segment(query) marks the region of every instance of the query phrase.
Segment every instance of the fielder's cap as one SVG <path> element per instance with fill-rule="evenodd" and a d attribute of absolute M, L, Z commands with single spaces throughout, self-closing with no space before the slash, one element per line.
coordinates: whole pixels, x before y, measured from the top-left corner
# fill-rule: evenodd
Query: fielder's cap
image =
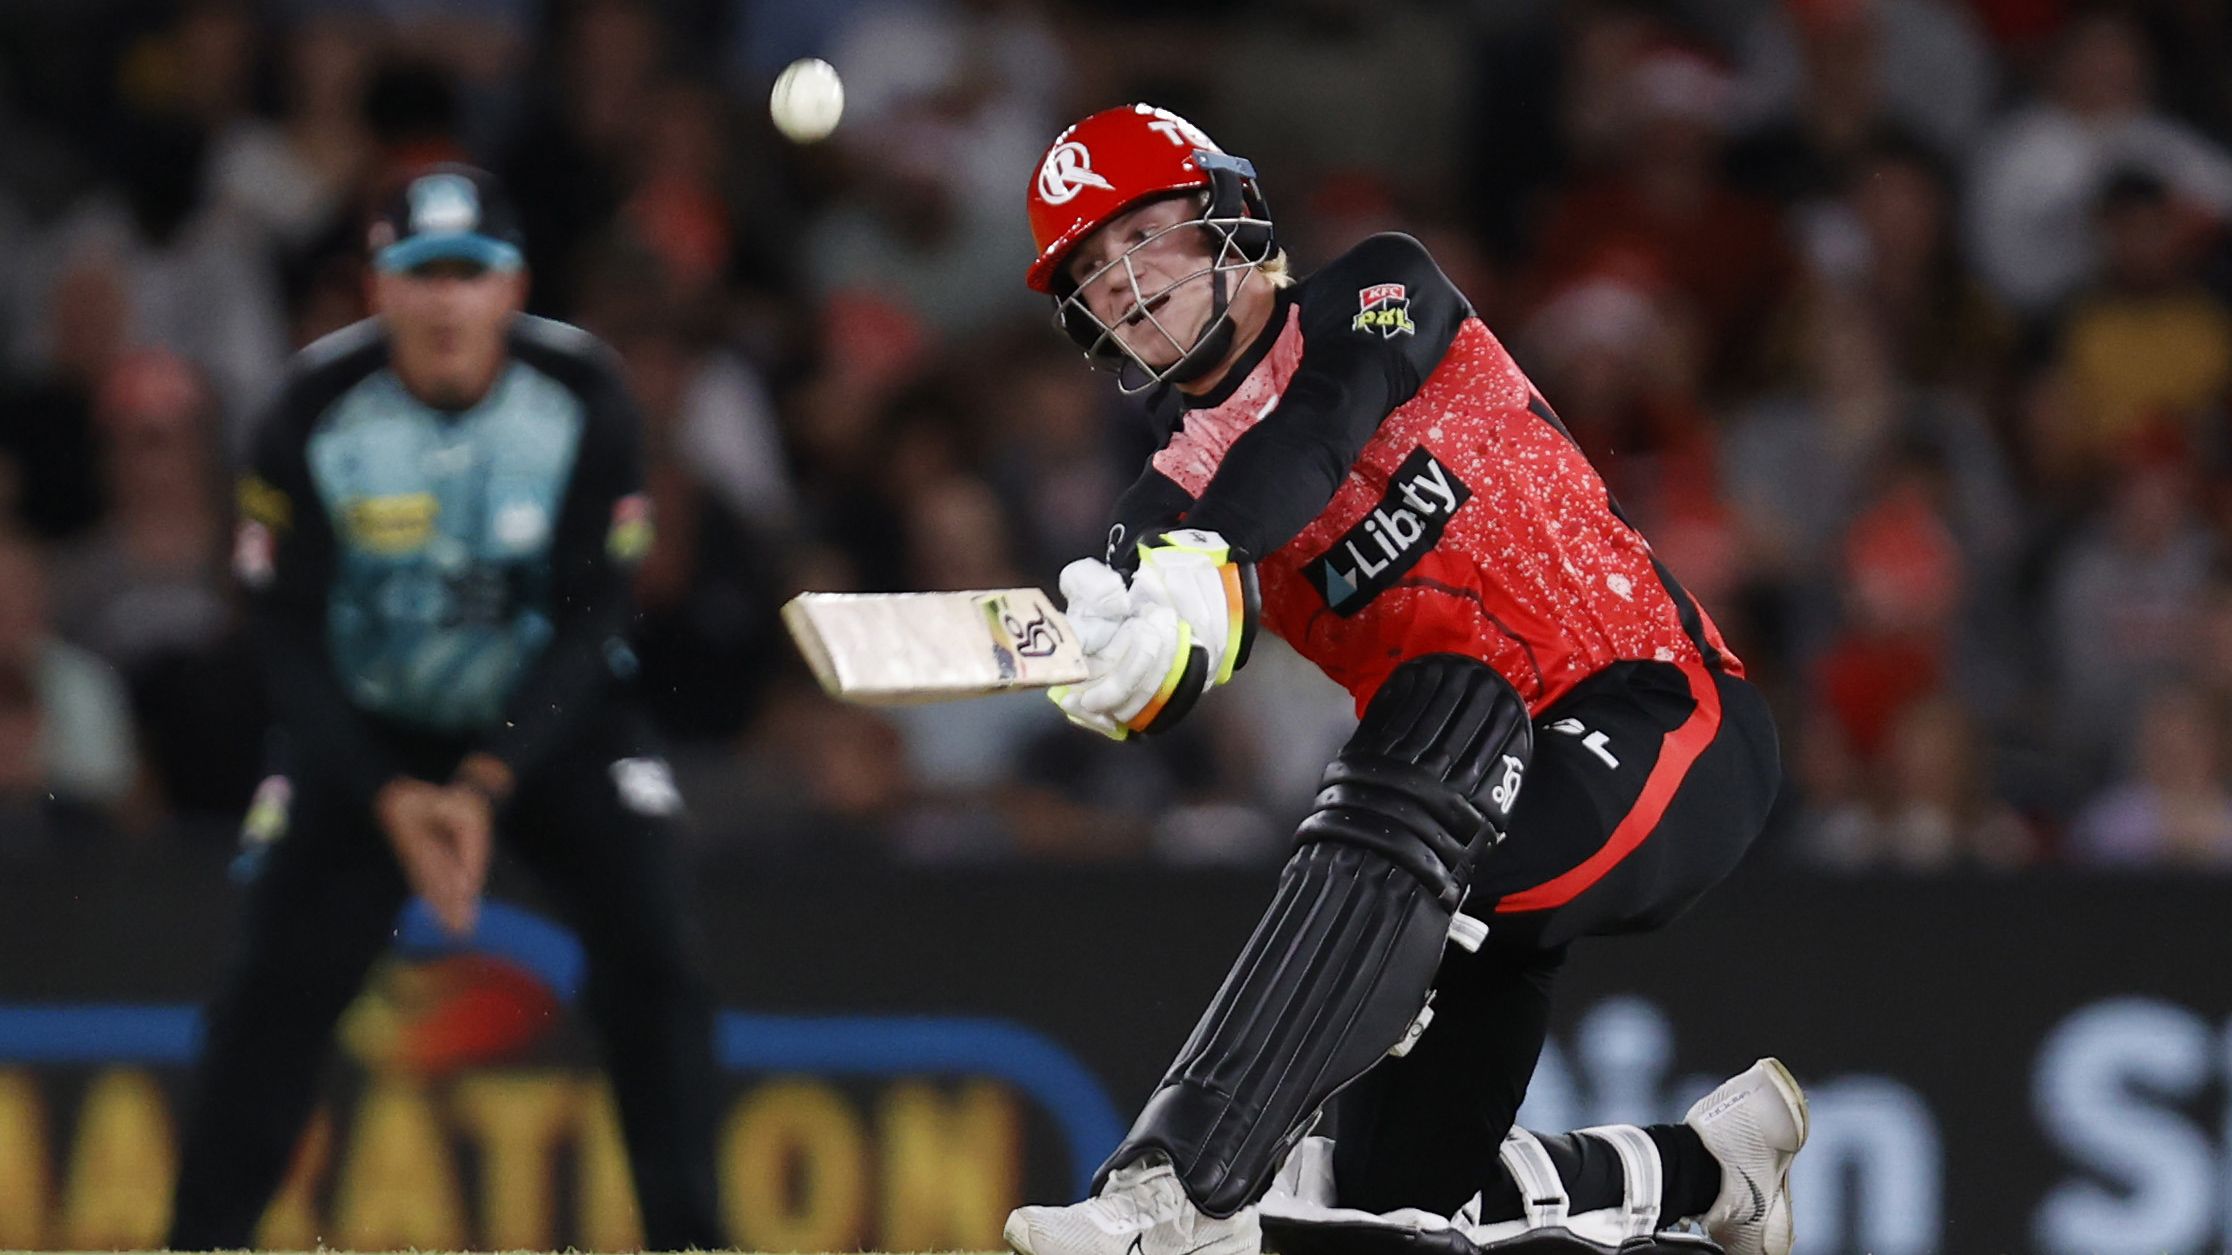
<path fill-rule="evenodd" d="M 432 166 L 412 177 L 383 209 L 370 228 L 369 243 L 374 266 L 386 271 L 406 271 L 436 260 L 462 260 L 501 270 L 517 269 L 523 264 L 522 241 L 515 214 L 499 183 L 488 173 L 468 165 L 447 164 Z"/>

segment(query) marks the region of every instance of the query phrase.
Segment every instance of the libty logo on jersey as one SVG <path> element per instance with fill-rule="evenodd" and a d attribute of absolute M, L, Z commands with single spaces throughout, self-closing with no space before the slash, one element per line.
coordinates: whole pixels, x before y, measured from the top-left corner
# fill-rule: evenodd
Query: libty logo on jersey
<path fill-rule="evenodd" d="M 1422 446 L 1400 464 L 1378 504 L 1325 552 L 1302 567 L 1305 577 L 1323 593 L 1329 607 L 1345 617 L 1358 611 L 1403 575 L 1440 540 L 1449 518 L 1472 496 L 1471 489 Z"/>
<path fill-rule="evenodd" d="M 1399 283 L 1379 283 L 1359 290 L 1360 313 L 1352 320 L 1352 329 L 1359 332 L 1377 331 L 1384 339 L 1415 333 L 1415 327 L 1409 313 L 1409 303 L 1405 286 Z"/>

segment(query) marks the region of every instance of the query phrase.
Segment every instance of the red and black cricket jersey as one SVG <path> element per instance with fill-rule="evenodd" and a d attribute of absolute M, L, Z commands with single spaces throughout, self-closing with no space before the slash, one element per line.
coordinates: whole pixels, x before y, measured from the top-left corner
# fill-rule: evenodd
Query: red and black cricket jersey
<path fill-rule="evenodd" d="M 1132 539 L 1147 529 L 1180 523 L 1217 532 L 1257 560 L 1267 625 L 1354 695 L 1360 712 L 1397 663 L 1437 651 L 1467 654 L 1493 665 L 1538 714 L 1582 680 L 1621 660 L 1658 660 L 1743 674 L 1710 618 L 1655 559 L 1647 541 L 1622 518 L 1604 483 L 1539 393 L 1416 239 L 1383 233 L 1282 293 L 1266 330 L 1214 392 L 1190 398 L 1169 389 L 1157 402 L 1170 434 L 1139 480 L 1118 501 L 1108 560 L 1129 562 Z"/>

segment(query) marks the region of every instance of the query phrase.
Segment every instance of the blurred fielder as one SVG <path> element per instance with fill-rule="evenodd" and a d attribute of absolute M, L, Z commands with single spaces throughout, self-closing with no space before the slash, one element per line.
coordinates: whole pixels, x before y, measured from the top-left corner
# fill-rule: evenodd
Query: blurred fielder
<path fill-rule="evenodd" d="M 1191 1037 L 1081 1204 L 1018 1209 L 1005 1235 L 1025 1255 L 1241 1255 L 1266 1242 L 1286 1251 L 1387 1249 L 1672 1250 L 1703 1241 L 1659 1231 L 1694 1217 L 1732 1253 L 1783 1255 L 1792 1245 L 1787 1171 L 1807 1132 L 1803 1095 L 1780 1063 L 1766 1058 L 1691 1107 L 1684 1123 L 1537 1137 L 1511 1127 L 1546 1035 L 1550 987 L 1574 939 L 1663 926 L 1730 871 L 1763 826 L 1780 774 L 1770 711 L 1704 611 L 1654 558 L 1557 417 L 1417 241 L 1395 233 L 1369 238 L 1303 282 L 1290 278 L 1253 168 L 1174 113 L 1137 104 L 1096 113 L 1063 133 L 1042 157 L 1028 195 L 1038 253 L 1027 282 L 1055 300 L 1060 325 L 1128 392 L 1151 389 L 1166 441 L 1117 504 L 1105 560 L 1079 560 L 1060 581 L 1092 675 L 1052 694 L 1073 721 L 1116 738 L 1164 730 L 1240 669 L 1260 620 L 1355 695 L 1361 726 L 1329 767 L 1266 913 Z M 1341 1094 L 1333 1142 L 1303 1137 L 1335 1093 Z"/>
<path fill-rule="evenodd" d="M 607 1054 L 649 1246 L 664 1250 L 722 1246 L 712 1165 L 710 997 L 686 945 L 676 828 L 681 800 L 627 693 L 630 572 L 649 544 L 636 415 L 608 351 L 581 330 L 521 314 L 527 284 L 512 214 L 490 177 L 467 167 L 439 167 L 412 180 L 371 230 L 374 317 L 306 348 L 261 429 L 244 487 L 235 565 L 251 593 L 266 679 L 288 749 L 285 835 L 268 845 L 248 894 L 241 951 L 211 1012 L 168 1243 L 174 1249 L 245 1248 L 303 1130 L 335 1022 L 390 939 L 398 911 L 416 890 L 453 934 L 471 933 L 496 826 L 548 889 L 587 950 L 586 1006 Z"/>

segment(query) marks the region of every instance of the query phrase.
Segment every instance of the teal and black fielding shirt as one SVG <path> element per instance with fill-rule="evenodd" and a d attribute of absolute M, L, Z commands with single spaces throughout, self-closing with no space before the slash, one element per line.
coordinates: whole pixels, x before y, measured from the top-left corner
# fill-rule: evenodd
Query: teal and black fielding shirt
<path fill-rule="evenodd" d="M 257 435 L 250 472 L 242 480 L 236 567 L 252 595 L 274 710 L 294 749 L 294 769 L 341 786 L 351 800 L 364 801 L 400 769 L 392 739 L 399 734 L 494 754 L 523 779 L 594 716 L 633 664 L 624 640 L 633 612 L 628 576 L 651 538 L 642 485 L 640 423 L 609 350 L 577 327 L 521 315 L 510 332 L 510 358 L 480 402 L 452 413 L 412 397 L 390 367 L 386 336 L 378 319 L 358 323 L 303 350 Z"/>

